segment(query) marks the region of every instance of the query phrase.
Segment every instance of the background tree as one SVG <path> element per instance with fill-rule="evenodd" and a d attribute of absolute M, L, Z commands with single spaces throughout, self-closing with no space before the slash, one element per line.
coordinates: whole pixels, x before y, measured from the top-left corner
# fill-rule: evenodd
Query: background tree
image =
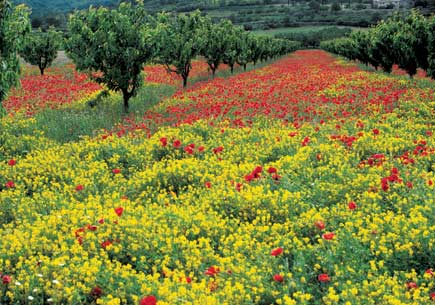
<path fill-rule="evenodd" d="M 428 36 L 428 65 L 427 74 L 434 79 L 435 79 L 435 16 L 432 16 L 432 17 L 428 19 L 428 26 L 427 30 Z"/>
<path fill-rule="evenodd" d="M 4 115 L 5 113 L 2 103 L 11 87 L 17 84 L 20 70 L 19 61 L 17 57 L 17 53 L 21 46 L 26 34 L 30 31 L 29 11 L 26 7 L 21 5 L 14 8 L 10 2 L 6 0 L 0 0 L 0 116 Z"/>
<path fill-rule="evenodd" d="M 374 51 L 375 49 L 374 55 L 377 60 L 382 68 L 385 72 L 390 73 L 395 62 L 396 62 L 395 55 L 393 51 L 394 36 L 398 29 L 397 24 L 393 23 L 395 22 L 386 21 L 382 21 L 374 28 L 370 32 Z"/>
<path fill-rule="evenodd" d="M 239 38 L 237 42 L 237 51 L 238 49 L 237 55 L 236 62 L 246 70 L 247 64 L 252 61 L 253 61 L 253 53 L 256 46 L 255 45 L 255 41 L 254 39 L 249 32 L 244 31 Z"/>
<path fill-rule="evenodd" d="M 125 112 L 129 110 L 129 99 L 134 96 L 143 82 L 141 75 L 144 64 L 152 58 L 152 39 L 149 27 L 150 17 L 146 14 L 143 4 L 132 5 L 128 3 L 121 3 L 117 9 L 110 10 L 106 8 L 93 8 L 73 14 L 70 18 L 68 25 L 70 36 L 66 42 L 66 51 L 75 63 L 78 70 L 90 72 L 95 81 L 106 86 L 111 90 L 122 92 Z"/>
<path fill-rule="evenodd" d="M 205 20 L 198 11 L 188 14 L 181 14 L 174 16 L 167 13 L 162 13 L 158 15 L 158 21 L 154 36 L 155 54 L 155 58 L 156 62 L 164 65 L 169 72 L 175 73 L 181 76 L 183 80 L 183 86 L 186 87 L 189 74 L 192 67 L 191 62 L 201 51 L 203 43 L 201 35 L 205 25 Z"/>
<path fill-rule="evenodd" d="M 24 46 L 20 54 L 24 59 L 27 62 L 33 65 L 37 65 L 39 68 L 41 76 L 44 74 L 44 70 L 49 67 L 57 56 L 57 52 L 60 47 L 62 43 L 62 34 L 54 30 L 54 28 L 50 28 L 48 31 L 44 32 L 40 29 L 31 33 L 24 42 Z"/>
<path fill-rule="evenodd" d="M 227 64 L 230 68 L 231 73 L 235 72 L 234 71 L 234 66 L 237 60 L 238 54 L 238 47 L 237 49 L 238 44 L 239 36 L 243 30 L 241 28 L 237 28 L 232 26 L 231 27 L 227 27 L 227 47 L 223 55 L 223 63 Z"/>
<path fill-rule="evenodd" d="M 215 75 L 215 73 L 221 63 L 222 63 L 224 54 L 229 46 L 229 37 L 227 34 L 229 28 L 230 30 L 233 26 L 230 20 L 223 20 L 217 24 L 212 24 L 211 20 L 207 19 L 202 33 L 201 34 L 203 44 L 201 48 L 201 54 L 206 60 L 212 72 L 213 78 Z"/>

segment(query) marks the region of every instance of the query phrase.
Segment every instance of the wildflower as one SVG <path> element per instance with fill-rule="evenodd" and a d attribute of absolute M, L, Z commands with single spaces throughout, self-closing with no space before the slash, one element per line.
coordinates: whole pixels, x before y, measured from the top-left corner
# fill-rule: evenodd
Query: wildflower
<path fill-rule="evenodd" d="M 10 161 L 9 159 L 8 165 L 12 167 L 13 166 L 15 166 L 17 162 L 15 161 L 17 160 L 12 159 Z"/>
<path fill-rule="evenodd" d="M 165 137 L 161 137 L 163 138 L 160 138 L 161 145 L 164 147 L 168 146 L 167 145 L 167 138 Z"/>
<path fill-rule="evenodd" d="M 414 282 L 411 281 L 406 283 L 406 288 L 409 289 L 417 289 L 418 287 L 418 285 Z"/>
<path fill-rule="evenodd" d="M 120 174 L 121 172 L 121 170 L 117 168 L 116 168 L 112 170 L 112 173 L 116 175 L 116 174 Z"/>
<path fill-rule="evenodd" d="M 219 272 L 219 268 L 215 267 L 216 266 L 212 266 L 210 267 L 205 271 L 205 275 L 212 276 L 214 276 L 218 274 Z"/>
<path fill-rule="evenodd" d="M 212 186 L 212 185 L 210 181 L 206 181 L 208 182 L 205 182 L 205 187 L 210 189 Z"/>
<path fill-rule="evenodd" d="M 323 283 L 329 282 L 330 280 L 330 278 L 328 274 L 323 273 L 323 274 L 318 275 L 318 280 Z"/>
<path fill-rule="evenodd" d="M 84 186 L 82 185 L 77 185 L 75 189 L 77 192 L 82 191 L 84 188 Z"/>
<path fill-rule="evenodd" d="M 124 209 L 123 207 L 118 207 L 116 208 L 115 209 L 115 213 L 120 217 L 122 216 Z"/>
<path fill-rule="evenodd" d="M 303 146 L 307 146 L 310 142 L 310 138 L 309 137 L 305 137 L 301 144 Z"/>
<path fill-rule="evenodd" d="M 8 275 L 3 275 L 2 280 L 2 284 L 7 285 L 11 282 L 11 277 Z"/>
<path fill-rule="evenodd" d="M 279 274 L 276 274 L 273 276 L 273 280 L 277 282 L 282 282 L 284 281 L 284 277 L 283 276 Z"/>
<path fill-rule="evenodd" d="M 283 250 L 283 248 L 279 247 L 277 248 L 276 248 L 271 251 L 271 255 L 273 256 L 277 256 L 281 254 L 282 254 Z"/>
<path fill-rule="evenodd" d="M 181 146 L 181 141 L 179 140 L 175 140 L 173 143 L 173 147 L 176 148 L 180 148 Z"/>
<path fill-rule="evenodd" d="M 325 229 L 326 225 L 325 224 L 322 220 L 319 220 L 315 221 L 314 225 L 315 225 L 317 229 L 321 230 Z"/>
<path fill-rule="evenodd" d="M 95 298 L 99 298 L 103 295 L 103 291 L 100 287 L 96 286 L 91 290 L 90 295 Z"/>
<path fill-rule="evenodd" d="M 140 305 L 156 305 L 157 303 L 157 298 L 155 296 L 151 295 L 145 297 L 140 301 Z"/>
<path fill-rule="evenodd" d="M 372 130 L 373 134 L 375 135 L 379 135 L 380 132 L 378 128 L 377 130 L 376 128 Z"/>
<path fill-rule="evenodd" d="M 5 187 L 8 188 L 14 188 L 15 187 L 15 183 L 12 181 L 8 181 L 7 183 L 6 181 Z"/>
<path fill-rule="evenodd" d="M 277 169 L 273 167 L 269 167 L 268 169 L 268 173 L 270 174 L 277 173 Z"/>
<path fill-rule="evenodd" d="M 357 206 L 355 202 L 354 201 L 350 201 L 348 204 L 348 208 L 351 210 L 353 210 L 357 208 Z"/>
<path fill-rule="evenodd" d="M 221 152 L 225 149 L 221 146 L 218 147 L 213 149 L 213 153 L 216 154 L 222 153 Z"/>
<path fill-rule="evenodd" d="M 326 240 L 330 240 L 334 239 L 335 235 L 336 234 L 332 232 L 328 232 L 323 234 L 322 233 L 322 238 Z"/>

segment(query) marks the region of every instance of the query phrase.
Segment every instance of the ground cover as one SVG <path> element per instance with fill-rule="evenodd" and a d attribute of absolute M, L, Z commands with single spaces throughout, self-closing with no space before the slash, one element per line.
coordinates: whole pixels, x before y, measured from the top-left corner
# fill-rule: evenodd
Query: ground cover
<path fill-rule="evenodd" d="M 0 295 L 1 304 L 172 304 L 430 304 L 435 298 L 435 244 L 434 147 L 435 95 L 432 81 L 362 71 L 358 66 L 340 60 L 322 51 L 299 51 L 269 66 L 230 77 L 201 82 L 155 105 L 139 120 L 127 119 L 111 133 L 107 132 L 61 145 L 42 134 L 21 134 L 16 131 L 33 124 L 35 118 L 12 116 L 1 119 L 0 140 L 0 270 L 2 281 Z"/>

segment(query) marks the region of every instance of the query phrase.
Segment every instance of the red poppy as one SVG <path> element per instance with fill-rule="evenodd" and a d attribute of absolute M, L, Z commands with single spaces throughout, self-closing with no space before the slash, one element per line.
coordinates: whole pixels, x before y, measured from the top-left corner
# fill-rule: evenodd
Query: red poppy
<path fill-rule="evenodd" d="M 220 272 L 219 268 L 215 267 L 216 266 L 212 266 L 210 267 L 205 271 L 205 275 L 211 276 L 215 276 L 216 275 Z"/>
<path fill-rule="evenodd" d="M 173 143 L 173 147 L 176 148 L 180 148 L 181 146 L 181 141 L 177 139 L 177 141 L 176 139 Z"/>
<path fill-rule="evenodd" d="M 8 188 L 14 188 L 15 187 L 15 183 L 12 181 L 8 181 L 7 183 L 6 181 L 5 187 Z"/>
<path fill-rule="evenodd" d="M 309 137 L 305 137 L 301 144 L 303 146 L 307 146 L 310 142 L 310 138 Z"/>
<path fill-rule="evenodd" d="M 418 287 L 418 285 L 414 282 L 411 281 L 406 283 L 406 288 L 409 289 L 417 289 Z"/>
<path fill-rule="evenodd" d="M 3 275 L 2 280 L 2 284 L 7 285 L 11 282 L 11 277 L 8 275 Z"/>
<path fill-rule="evenodd" d="M 206 183 L 205 181 L 205 187 L 210 189 L 212 186 L 211 182 L 207 181 Z"/>
<path fill-rule="evenodd" d="M 276 173 L 275 172 L 272 176 L 272 179 L 277 181 L 282 178 L 281 177 L 281 176 Z"/>
<path fill-rule="evenodd" d="M 329 282 L 330 280 L 330 278 L 328 274 L 323 273 L 323 274 L 318 275 L 318 280 L 323 283 Z"/>
<path fill-rule="evenodd" d="M 164 147 L 168 146 L 167 145 L 167 138 L 165 137 L 161 137 L 163 138 L 160 138 L 161 145 Z"/>
<path fill-rule="evenodd" d="M 121 172 L 121 170 L 117 168 L 116 168 L 112 170 L 112 173 L 115 174 L 120 174 Z"/>
<path fill-rule="evenodd" d="M 95 287 L 91 290 L 90 295 L 95 298 L 100 298 L 102 296 L 103 292 L 103 290 L 99 287 L 97 286 Z"/>
<path fill-rule="evenodd" d="M 354 201 L 350 201 L 348 204 L 348 208 L 351 210 L 353 210 L 357 208 L 357 206 L 355 202 Z"/>
<path fill-rule="evenodd" d="M 336 234 L 332 232 L 328 232 L 323 234 L 322 233 L 322 238 L 326 240 L 330 240 L 334 239 L 335 235 Z"/>
<path fill-rule="evenodd" d="M 184 147 L 184 151 L 188 154 L 192 154 L 194 153 L 194 149 L 189 145 Z"/>
<path fill-rule="evenodd" d="M 431 300 L 435 301 L 435 292 L 431 292 L 429 296 L 430 296 Z"/>
<path fill-rule="evenodd" d="M 214 154 L 218 154 L 222 152 L 222 151 L 225 149 L 221 146 L 218 147 L 213 149 Z"/>
<path fill-rule="evenodd" d="M 115 209 L 115 213 L 120 217 L 122 216 L 124 209 L 123 207 L 118 207 L 116 208 Z"/>
<path fill-rule="evenodd" d="M 140 301 L 140 305 L 156 305 L 157 303 L 157 298 L 155 296 L 151 295 L 149 296 L 147 296 L 141 299 L 143 300 Z"/>
<path fill-rule="evenodd" d="M 88 230 L 91 231 L 96 231 L 97 230 L 97 226 L 88 224 L 87 227 Z"/>
<path fill-rule="evenodd" d="M 270 174 L 277 173 L 277 169 L 273 167 L 269 167 L 268 169 L 268 173 Z"/>
<path fill-rule="evenodd" d="M 276 248 L 271 251 L 271 255 L 273 256 L 277 256 L 281 254 L 282 254 L 283 250 L 283 248 L 279 247 L 277 248 Z"/>
<path fill-rule="evenodd" d="M 15 161 L 17 160 L 12 159 L 10 161 L 9 159 L 8 165 L 12 167 L 13 166 L 15 166 L 17 162 Z"/>
<path fill-rule="evenodd" d="M 105 241 L 101 243 L 101 247 L 104 249 L 109 246 L 112 245 L 112 241 L 108 240 Z"/>
<path fill-rule="evenodd" d="M 372 131 L 374 135 L 379 135 L 380 131 L 377 129 L 373 129 Z"/>
<path fill-rule="evenodd" d="M 75 189 L 77 192 L 82 191 L 84 188 L 84 186 L 82 185 L 77 185 Z"/>
<path fill-rule="evenodd" d="M 203 152 L 205 149 L 205 147 L 203 146 L 199 146 L 198 149 L 199 152 Z"/>
<path fill-rule="evenodd" d="M 105 222 L 104 218 L 100 218 L 98 221 L 99 224 L 103 224 Z"/>
<path fill-rule="evenodd" d="M 279 274 L 276 274 L 273 276 L 273 280 L 277 282 L 282 282 L 284 281 L 284 277 L 283 276 Z"/>
<path fill-rule="evenodd" d="M 326 225 L 325 224 L 322 220 L 319 220 L 315 221 L 314 225 L 315 225 L 317 229 L 321 230 L 325 229 Z"/>

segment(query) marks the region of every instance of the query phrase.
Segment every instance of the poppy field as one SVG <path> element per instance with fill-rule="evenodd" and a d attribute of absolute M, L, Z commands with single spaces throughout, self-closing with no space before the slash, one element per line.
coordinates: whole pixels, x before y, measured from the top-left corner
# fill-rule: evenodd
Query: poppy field
<path fill-rule="evenodd" d="M 45 97 L 51 89 L 32 90 L 43 92 L 33 104 L 17 90 L 4 104 L 10 115 L 0 119 L 0 304 L 108 304 L 173 305 L 177 304 L 218 305 L 327 305 L 344 304 L 425 305 L 435 303 L 435 84 L 422 76 L 415 79 L 369 71 L 319 50 L 303 50 L 291 54 L 267 66 L 229 77 L 200 81 L 153 106 L 139 118 L 127 117 L 111 130 L 100 130 L 96 136 L 61 144 L 41 133 L 25 134 L 19 132 L 34 124 L 32 113 L 49 108 L 68 108 L 89 98 L 101 88 L 73 71 L 67 88 L 51 81 L 53 98 Z M 174 80 L 149 72 L 149 82 L 177 85 Z M 160 67 L 147 67 L 148 71 L 159 71 Z M 54 72 L 43 77 L 61 77 Z"/>

